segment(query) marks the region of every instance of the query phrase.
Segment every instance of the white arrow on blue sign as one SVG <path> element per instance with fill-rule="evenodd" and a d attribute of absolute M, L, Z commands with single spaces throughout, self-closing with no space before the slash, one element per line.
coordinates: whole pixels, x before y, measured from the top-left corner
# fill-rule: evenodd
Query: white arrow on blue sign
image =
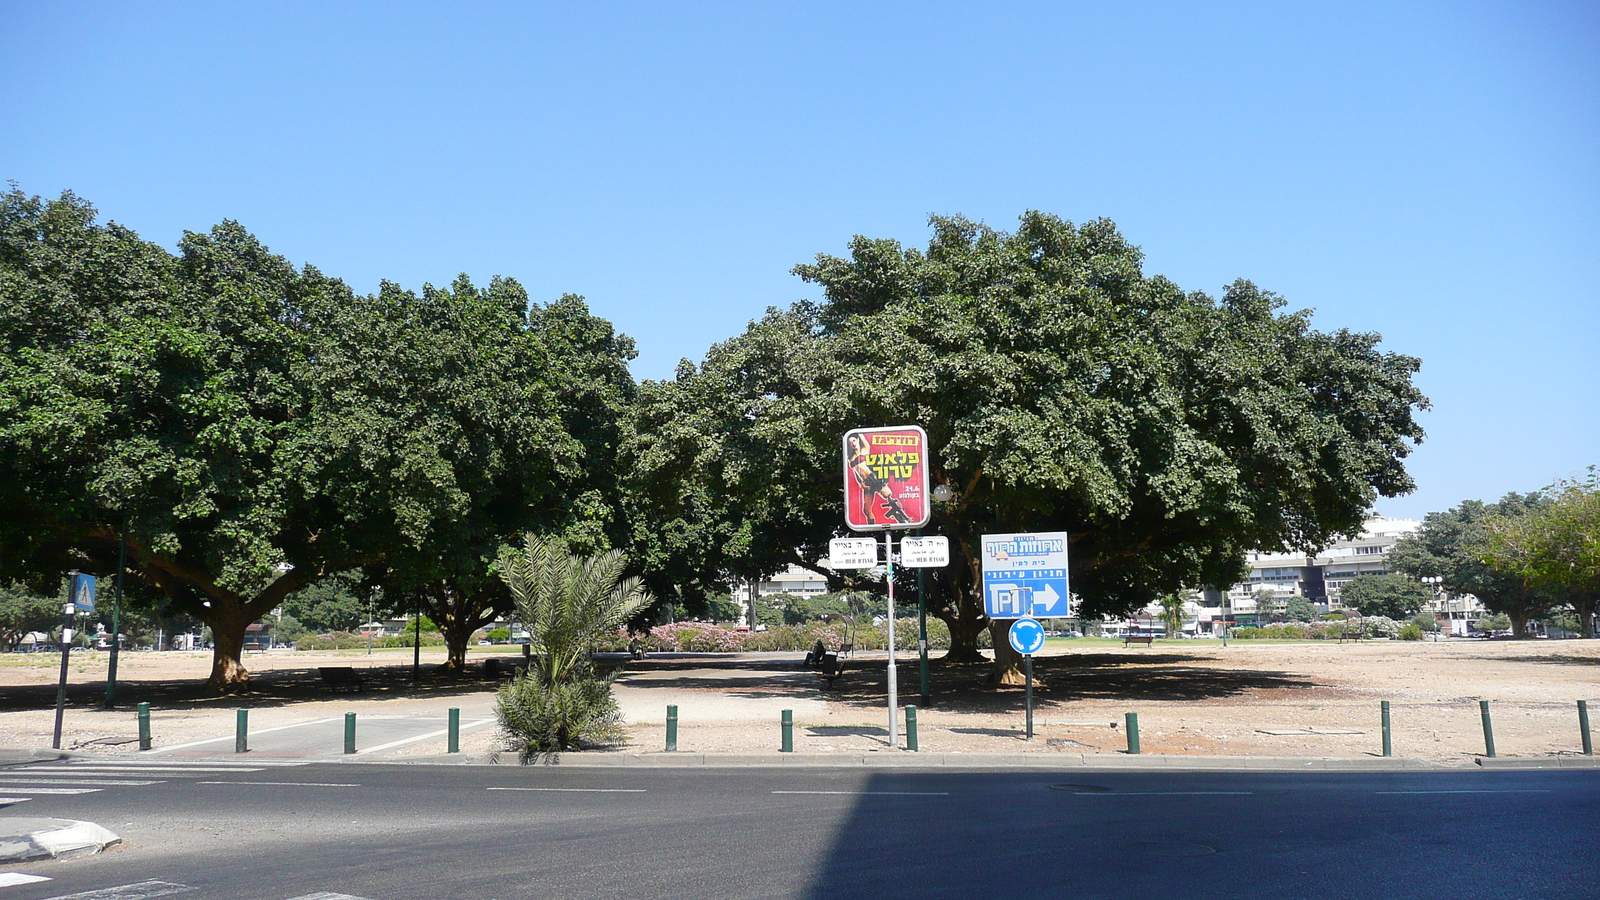
<path fill-rule="evenodd" d="M 1008 631 L 1008 639 L 1011 646 L 1019 653 L 1025 656 L 1030 656 L 1038 652 L 1046 642 L 1044 628 L 1038 620 L 1026 617 L 1015 620 Z"/>

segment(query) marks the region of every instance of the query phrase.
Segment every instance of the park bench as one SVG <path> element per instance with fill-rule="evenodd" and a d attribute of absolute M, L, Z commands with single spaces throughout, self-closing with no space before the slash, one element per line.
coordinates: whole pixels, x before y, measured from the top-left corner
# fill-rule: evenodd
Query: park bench
<path fill-rule="evenodd" d="M 1153 634 L 1129 632 L 1125 634 L 1124 645 L 1126 647 L 1133 643 L 1142 643 L 1148 647 L 1153 645 Z"/>
<path fill-rule="evenodd" d="M 1355 641 L 1363 639 L 1366 634 L 1362 631 L 1359 630 L 1355 631 L 1341 631 L 1339 643 L 1341 644 L 1347 640 Z"/>
<path fill-rule="evenodd" d="M 362 678 L 353 667 L 319 667 L 318 672 L 321 680 L 331 687 L 350 687 L 358 692 L 364 690 L 364 683 Z"/>
<path fill-rule="evenodd" d="M 838 653 L 826 653 L 822 656 L 819 677 L 825 682 L 826 686 L 831 688 L 837 679 L 844 675 L 844 659 Z"/>

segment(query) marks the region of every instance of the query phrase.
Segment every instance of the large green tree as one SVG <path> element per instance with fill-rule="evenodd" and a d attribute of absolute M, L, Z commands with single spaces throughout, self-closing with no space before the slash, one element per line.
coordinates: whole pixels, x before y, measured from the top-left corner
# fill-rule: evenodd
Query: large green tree
<path fill-rule="evenodd" d="M 1491 564 L 1486 558 L 1490 521 L 1519 520 L 1549 504 L 1542 495 L 1510 493 L 1493 505 L 1474 500 L 1464 501 L 1448 511 L 1427 514 L 1420 529 L 1398 540 L 1388 557 L 1391 567 L 1413 577 L 1441 577 L 1440 587 L 1450 593 L 1475 595 L 1489 611 L 1508 615 L 1516 636 L 1526 636 L 1528 621 L 1561 606 L 1561 599 L 1551 591 L 1533 587 L 1526 578 Z"/>
<path fill-rule="evenodd" d="M 1432 595 L 1427 586 L 1408 576 L 1396 572 L 1383 575 L 1363 574 L 1351 579 L 1340 588 L 1340 599 L 1347 606 L 1355 609 L 1364 616 L 1383 616 L 1397 620 L 1408 619 L 1427 605 Z"/>
<path fill-rule="evenodd" d="M 1520 578 L 1531 588 L 1548 592 L 1570 604 L 1584 634 L 1594 634 L 1594 616 L 1600 600 L 1600 478 L 1592 467 L 1587 479 L 1563 481 L 1552 487 L 1550 504 L 1520 516 L 1492 516 L 1485 524 L 1486 535 L 1481 552 L 1486 564 Z"/>
<path fill-rule="evenodd" d="M 627 401 L 629 343 L 572 298 L 532 309 L 515 281 L 498 280 L 481 292 L 465 281 L 416 296 L 391 285 L 364 297 L 309 266 L 297 269 L 233 222 L 182 237 L 176 256 L 115 224 L 97 225 L 92 206 L 69 194 L 49 203 L 12 189 L 0 207 L 0 441 L 0 576 L 53 586 L 68 567 L 110 574 L 121 538 L 129 543 L 129 574 L 210 627 L 216 644 L 210 683 L 225 691 L 247 688 L 249 675 L 239 660 L 245 628 L 298 590 L 332 573 L 358 568 L 396 587 L 390 600 L 417 599 L 446 625 L 456 662 L 490 592 L 509 610 L 509 597 L 489 573 L 503 540 L 537 526 L 564 528 L 597 541 L 616 525 L 611 470 L 587 465 L 615 458 L 617 407 Z"/>
<path fill-rule="evenodd" d="M 1313 547 L 1358 530 L 1373 499 L 1413 488 L 1402 462 L 1422 433 L 1412 414 L 1427 403 L 1411 382 L 1418 360 L 1377 350 L 1377 335 L 1312 330 L 1308 313 L 1282 314 L 1280 299 L 1240 280 L 1215 299 L 1142 272 L 1141 254 L 1104 219 L 1079 226 L 1032 211 L 1008 234 L 956 217 L 934 217 L 934 236 L 925 252 L 884 240 L 854 239 L 849 258 L 822 256 L 794 272 L 823 289 L 825 300 L 771 311 L 742 335 L 715 346 L 700 365 L 683 362 L 674 380 L 644 385 L 629 450 L 643 526 L 635 535 L 644 568 L 689 590 L 706 590 L 717 578 L 757 576 L 791 563 L 813 566 L 842 524 L 839 436 L 854 426 L 916 423 L 929 431 L 934 481 L 953 486 L 958 496 L 935 507 L 932 530 L 952 538 L 952 566 L 928 573 L 928 608 L 951 627 L 953 662 L 978 660 L 977 635 L 984 626 L 977 545 L 982 533 L 1058 529 L 1070 533 L 1073 587 L 1086 617 L 1125 613 L 1192 584 L 1237 582 L 1246 550 Z M 995 640 L 999 677 L 1013 677 L 1016 662 L 1003 638 Z"/>

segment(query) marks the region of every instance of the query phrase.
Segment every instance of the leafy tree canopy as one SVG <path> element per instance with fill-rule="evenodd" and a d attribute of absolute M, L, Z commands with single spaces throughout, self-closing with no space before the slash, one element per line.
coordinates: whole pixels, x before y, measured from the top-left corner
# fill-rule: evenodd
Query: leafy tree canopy
<path fill-rule="evenodd" d="M 1364 574 L 1353 578 L 1340 589 L 1340 597 L 1344 604 L 1367 616 L 1383 616 L 1397 620 L 1403 620 L 1411 617 L 1427 605 L 1433 594 L 1427 586 L 1406 575 L 1391 573 L 1383 575 Z"/>
<path fill-rule="evenodd" d="M 683 362 L 672 381 L 644 384 L 627 451 L 634 471 L 630 494 L 641 506 L 634 537 L 637 555 L 655 589 L 705 593 L 730 577 L 757 577 L 792 563 L 812 566 L 841 528 L 839 440 L 845 430 L 865 425 L 922 424 L 930 434 L 934 480 L 954 487 L 959 497 L 935 508 L 933 529 L 952 538 L 953 565 L 928 575 L 930 611 L 951 626 L 953 661 L 976 660 L 976 633 L 986 625 L 978 589 L 978 539 L 985 532 L 1061 530 L 1071 533 L 1074 589 L 1088 618 L 1123 614 L 1193 584 L 1232 584 L 1242 576 L 1245 550 L 1311 547 L 1359 530 L 1373 499 L 1413 489 L 1402 463 L 1422 434 L 1412 414 L 1428 403 L 1411 382 L 1418 360 L 1377 350 L 1378 335 L 1312 330 L 1308 313 L 1280 314 L 1282 300 L 1242 280 L 1216 299 L 1142 272 L 1142 255 L 1106 220 L 1077 225 L 1032 211 L 1009 234 L 957 217 L 933 217 L 934 237 L 925 251 L 858 236 L 847 259 L 823 255 L 793 271 L 824 290 L 825 301 L 772 310 L 743 334 L 713 347 L 701 365 Z M 1015 662 L 998 639 L 1004 669 Z"/>

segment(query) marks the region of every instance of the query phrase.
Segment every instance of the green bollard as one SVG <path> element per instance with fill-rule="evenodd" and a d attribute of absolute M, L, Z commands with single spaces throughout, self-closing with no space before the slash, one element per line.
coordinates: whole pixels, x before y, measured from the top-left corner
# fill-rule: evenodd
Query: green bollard
<path fill-rule="evenodd" d="M 1496 753 L 1488 700 L 1480 700 L 1480 708 L 1486 751 L 1485 755 L 1489 758 L 1496 758 Z"/>
<path fill-rule="evenodd" d="M 1127 712 L 1125 717 L 1127 736 L 1127 753 L 1131 755 L 1140 754 L 1140 743 L 1138 725 L 1138 716 L 1136 712 Z"/>
<path fill-rule="evenodd" d="M 1382 756 L 1387 757 L 1392 756 L 1392 737 L 1390 701 L 1381 701 L 1382 739 Z"/>
<path fill-rule="evenodd" d="M 1593 756 L 1593 751 L 1592 739 L 1586 700 L 1577 700 L 1583 755 Z"/>
<path fill-rule="evenodd" d="M 678 735 L 678 707 L 674 705 L 668 705 L 667 710 L 665 752 L 673 752 L 677 751 Z"/>
<path fill-rule="evenodd" d="M 906 708 L 906 745 L 908 751 L 918 752 L 917 713 L 917 706 L 908 704 Z"/>
<path fill-rule="evenodd" d="M 447 753 L 460 753 L 459 741 L 460 733 L 460 708 L 449 708 L 448 713 L 448 726 Z"/>
<path fill-rule="evenodd" d="M 356 753 L 356 713 L 345 713 L 344 724 L 344 754 L 352 754 Z"/>
<path fill-rule="evenodd" d="M 149 751 L 152 747 L 152 742 L 150 726 L 150 708 L 148 702 L 142 702 L 137 705 L 137 713 L 139 733 L 139 751 Z"/>
<path fill-rule="evenodd" d="M 248 727 L 248 709 L 238 709 L 236 713 L 236 736 L 235 753 L 248 753 L 248 743 L 247 739 Z"/>
<path fill-rule="evenodd" d="M 793 752 L 793 716 L 791 710 L 786 709 L 782 711 L 782 738 L 781 751 L 786 753 Z"/>

